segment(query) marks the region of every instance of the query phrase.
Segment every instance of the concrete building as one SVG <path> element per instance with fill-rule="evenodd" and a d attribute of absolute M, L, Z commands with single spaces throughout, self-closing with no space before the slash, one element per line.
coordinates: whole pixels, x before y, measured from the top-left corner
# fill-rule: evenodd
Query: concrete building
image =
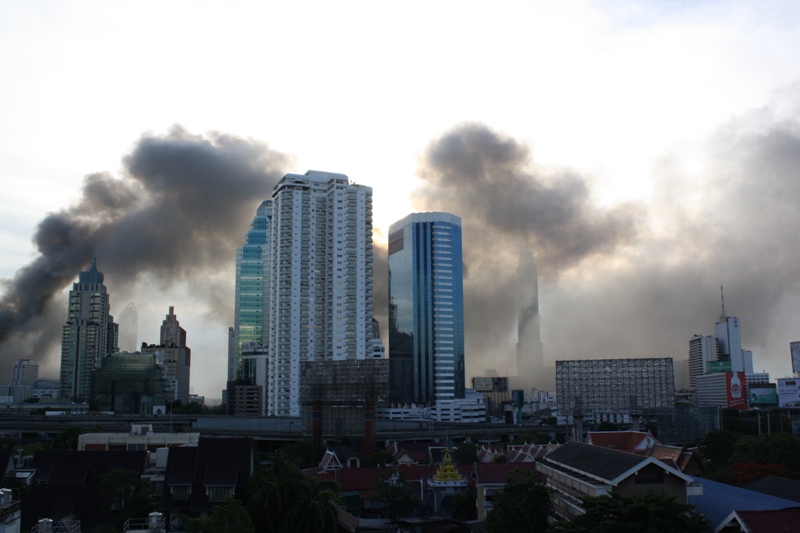
<path fill-rule="evenodd" d="M 348 182 L 347 175 L 309 170 L 305 175 L 287 174 L 274 186 L 272 200 L 273 210 L 270 235 L 272 246 L 270 264 L 272 280 L 269 307 L 269 358 L 267 396 L 268 414 L 276 416 L 300 416 L 301 363 L 308 361 L 339 361 L 372 358 L 373 345 L 372 324 L 372 278 L 373 274 L 372 221 L 372 188 Z"/>
<path fill-rule="evenodd" d="M 11 385 L 18 385 L 29 384 L 38 379 L 38 364 L 29 359 L 20 359 L 15 362 L 12 371 L 12 380 Z"/>
<path fill-rule="evenodd" d="M 237 250 L 234 315 L 234 325 L 229 338 L 228 381 L 232 382 L 243 377 L 242 360 L 243 345 L 247 345 L 249 351 L 262 348 L 267 351 L 269 347 L 269 321 L 271 288 L 271 238 L 272 200 L 264 200 L 258 208 L 242 247 Z M 259 381 L 266 382 L 266 373 L 259 377 Z"/>
<path fill-rule="evenodd" d="M 664 408 L 673 408 L 675 393 L 673 363 L 672 358 L 641 358 L 631 359 L 574 360 L 556 362 L 556 393 L 558 401 L 558 416 L 567 420 L 572 416 L 579 414 L 585 416 L 598 412 L 607 414 L 611 412 L 627 414 Z"/>
<path fill-rule="evenodd" d="M 170 306 L 169 311 L 162 323 L 160 334 L 160 341 L 158 345 L 147 345 L 143 343 L 141 353 L 155 355 L 160 362 L 164 379 L 167 385 L 167 390 L 170 401 L 179 399 L 184 405 L 190 402 L 190 383 L 191 349 L 186 346 L 186 331 L 180 325 L 174 310 L 174 306 Z"/>
<path fill-rule="evenodd" d="M 690 389 L 695 390 L 697 377 L 704 374 L 708 371 L 708 363 L 710 363 L 718 361 L 717 341 L 715 337 L 711 336 L 694 335 L 690 341 L 689 346 L 689 373 Z"/>
<path fill-rule="evenodd" d="M 110 301 L 103 275 L 97 268 L 96 260 L 93 256 L 90 270 L 79 273 L 79 281 L 73 284 L 73 288 L 69 294 L 68 315 L 66 324 L 62 327 L 62 342 L 60 376 L 60 397 L 79 402 L 87 401 L 90 395 L 92 372 L 98 365 L 102 358 L 117 351 L 118 328 L 109 314 Z"/>
<path fill-rule="evenodd" d="M 413 403 L 432 405 L 440 401 L 448 402 L 465 397 L 464 357 L 464 313 L 461 218 L 447 213 L 414 213 L 391 225 L 389 233 L 389 338 L 390 360 L 395 357 L 406 361 L 413 360 L 413 383 L 401 383 L 405 388 L 390 395 L 395 397 L 410 398 Z M 399 380 L 391 379 L 396 385 Z"/>

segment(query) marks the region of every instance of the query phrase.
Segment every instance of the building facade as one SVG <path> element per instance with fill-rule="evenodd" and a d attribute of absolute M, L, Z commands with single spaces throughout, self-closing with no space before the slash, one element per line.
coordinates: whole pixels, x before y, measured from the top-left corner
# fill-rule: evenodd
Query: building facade
<path fill-rule="evenodd" d="M 349 182 L 347 175 L 309 170 L 305 175 L 287 174 L 273 188 L 270 238 L 272 245 L 270 259 L 271 277 L 269 316 L 269 357 L 267 395 L 268 414 L 278 416 L 300 416 L 301 363 L 308 361 L 339 361 L 372 358 L 372 288 L 373 266 L 372 227 L 372 188 Z"/>
<path fill-rule="evenodd" d="M 11 385 L 18 385 L 29 384 L 38 379 L 38 364 L 29 359 L 20 359 L 15 362 L 12 371 L 12 380 Z"/>
<path fill-rule="evenodd" d="M 160 341 L 158 345 L 142 345 L 142 353 L 155 355 L 162 366 L 163 378 L 167 385 L 168 396 L 170 401 L 179 400 L 184 404 L 190 403 L 190 383 L 191 349 L 186 346 L 186 331 L 181 326 L 174 312 L 174 307 L 170 306 L 169 311 L 162 323 L 160 331 Z"/>
<path fill-rule="evenodd" d="M 420 405 L 465 398 L 464 359 L 464 316 L 461 218 L 447 213 L 414 213 L 391 225 L 389 236 L 389 341 L 390 357 L 413 362 L 413 388 L 391 395 L 395 397 L 410 397 L 412 402 Z"/>
<path fill-rule="evenodd" d="M 690 389 L 696 390 L 696 383 L 697 377 L 705 374 L 708 370 L 708 363 L 719 361 L 718 360 L 717 340 L 712 336 L 694 335 L 690 341 L 689 346 L 689 367 Z"/>
<path fill-rule="evenodd" d="M 567 418 L 578 414 L 585 415 L 596 411 L 632 413 L 673 407 L 675 394 L 673 362 L 672 358 L 641 358 L 632 359 L 574 360 L 556 362 L 556 393 L 558 401 L 558 416 Z"/>
<path fill-rule="evenodd" d="M 101 359 L 107 355 L 117 351 L 118 328 L 109 313 L 110 301 L 103 275 L 97 268 L 94 256 L 90 269 L 79 274 L 79 280 L 70 291 L 67 322 L 62 329 L 62 341 L 60 379 L 60 396 L 80 402 L 89 400 L 91 389 L 92 371 L 98 366 Z"/>
<path fill-rule="evenodd" d="M 228 382 L 242 378 L 242 346 L 246 344 L 269 349 L 269 326 L 271 274 L 271 236 L 272 200 L 264 200 L 258 208 L 242 247 L 237 250 L 236 268 L 234 326 L 229 341 Z"/>

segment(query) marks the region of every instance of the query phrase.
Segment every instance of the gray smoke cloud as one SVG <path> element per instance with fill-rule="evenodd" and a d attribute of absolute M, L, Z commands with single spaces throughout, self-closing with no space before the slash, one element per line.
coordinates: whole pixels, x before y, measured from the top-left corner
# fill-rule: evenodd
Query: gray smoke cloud
<path fill-rule="evenodd" d="M 48 305 L 59 292 L 76 280 L 79 272 L 87 267 L 94 253 L 112 294 L 112 305 L 120 295 L 129 293 L 144 275 L 161 288 L 166 288 L 179 280 L 189 284 L 198 299 L 208 298 L 208 307 L 217 310 L 220 321 L 229 322 L 232 302 L 222 303 L 221 294 L 231 294 L 231 289 L 223 289 L 213 275 L 223 270 L 232 270 L 236 250 L 260 202 L 271 195 L 272 188 L 291 162 L 287 156 L 269 149 L 265 144 L 226 134 L 193 135 L 176 125 L 166 136 L 144 135 L 123 162 L 124 169 L 119 178 L 105 172 L 86 176 L 78 203 L 42 219 L 33 238 L 39 255 L 10 279 L 2 280 L 3 293 L 0 302 L 0 351 L 6 359 L 40 354 L 57 344 L 66 314 L 64 302 L 55 302 L 50 310 Z M 0 361 L 0 373 L 10 367 L 10 361 Z"/>
<path fill-rule="evenodd" d="M 670 357 L 684 361 L 688 355 L 688 342 L 693 334 L 712 334 L 720 312 L 720 284 L 725 286 L 726 314 L 741 317 L 743 344 L 754 351 L 755 370 L 788 367 L 790 341 L 800 339 L 796 318 L 800 309 L 800 209 L 800 124 L 795 120 L 777 120 L 767 108 L 722 126 L 696 153 L 704 162 L 703 170 L 687 171 L 683 153 L 668 154 L 656 163 L 651 176 L 655 196 L 648 206 L 630 204 L 601 208 L 591 200 L 591 179 L 569 170 L 540 169 L 531 164 L 527 147 L 481 125 L 470 124 L 457 127 L 431 143 L 421 163 L 422 188 L 414 195 L 417 210 L 442 210 L 461 215 L 464 223 L 464 252 L 470 275 L 465 281 L 468 374 L 481 375 L 484 368 L 501 368 L 503 358 L 510 363 L 516 338 L 515 271 L 526 233 L 539 266 L 543 340 L 546 360 L 625 357 Z M 685 362 L 675 364 L 679 385 L 685 382 Z"/>
<path fill-rule="evenodd" d="M 415 209 L 422 211 L 446 211 L 461 216 L 463 225 L 468 373 L 479 374 L 470 363 L 481 356 L 496 361 L 487 365 L 495 369 L 498 357 L 513 352 L 515 339 L 508 336 L 516 330 L 517 318 L 515 276 L 519 254 L 528 245 L 534 251 L 541 279 L 555 280 L 560 273 L 587 261 L 600 261 L 636 241 L 646 211 L 640 206 L 631 203 L 602 209 L 593 202 L 587 178 L 569 169 L 548 170 L 534 166 L 527 146 L 479 124 L 462 124 L 430 143 L 421 162 L 419 174 L 424 184 L 413 196 Z"/>

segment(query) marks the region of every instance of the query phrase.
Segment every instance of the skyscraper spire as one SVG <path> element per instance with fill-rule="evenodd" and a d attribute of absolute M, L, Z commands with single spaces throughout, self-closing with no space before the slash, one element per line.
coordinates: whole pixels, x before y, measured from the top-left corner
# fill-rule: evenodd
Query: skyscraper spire
<path fill-rule="evenodd" d="M 727 317 L 726 316 L 724 302 L 724 296 L 723 287 L 721 284 L 720 288 L 721 296 L 721 308 L 722 312 L 720 318 L 720 322 L 724 321 Z"/>

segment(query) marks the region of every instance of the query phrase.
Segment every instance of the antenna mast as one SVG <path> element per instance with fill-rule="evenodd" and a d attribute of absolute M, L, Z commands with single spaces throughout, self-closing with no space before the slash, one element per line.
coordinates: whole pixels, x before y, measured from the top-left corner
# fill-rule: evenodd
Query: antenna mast
<path fill-rule="evenodd" d="M 721 284 L 720 288 L 721 296 L 721 301 L 722 313 L 721 317 L 726 317 L 724 303 L 724 296 L 723 287 Z"/>

